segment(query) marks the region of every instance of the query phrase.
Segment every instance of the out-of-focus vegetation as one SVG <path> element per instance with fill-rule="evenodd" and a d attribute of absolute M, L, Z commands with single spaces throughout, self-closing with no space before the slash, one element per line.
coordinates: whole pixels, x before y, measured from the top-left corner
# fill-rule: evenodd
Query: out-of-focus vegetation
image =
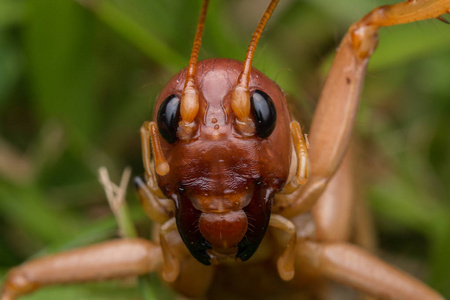
<path fill-rule="evenodd" d="M 0 281 L 8 269 L 30 257 L 107 239 L 116 235 L 116 224 L 107 205 L 102 188 L 97 182 L 97 169 L 104 164 L 118 181 L 121 170 L 128 165 L 132 166 L 135 175 L 142 174 L 138 128 L 151 117 L 153 99 L 175 71 L 187 65 L 201 1 L 172 0 L 168 1 L 132 0 L 0 0 Z M 357 142 L 359 190 L 370 201 L 378 231 L 381 253 L 423 279 L 446 296 L 450 297 L 450 88 L 450 26 L 435 20 L 382 29 L 379 48 L 370 65 L 357 124 Z M 302 1 L 282 0 L 257 49 L 254 65 L 279 83 L 304 112 L 306 128 L 332 55 L 348 26 L 373 8 L 388 2 L 379 0 L 308 0 Z M 208 15 L 200 58 L 229 57 L 242 60 L 253 29 L 265 7 L 260 0 L 235 1 L 213 0 Z M 119 282 L 70 286 L 47 289 L 25 299 L 137 299 L 143 295 L 133 282 Z M 132 191 L 128 197 L 132 215 L 142 235 L 147 237 L 150 225 L 140 209 Z M 158 283 L 152 278 L 152 283 L 157 293 Z"/>

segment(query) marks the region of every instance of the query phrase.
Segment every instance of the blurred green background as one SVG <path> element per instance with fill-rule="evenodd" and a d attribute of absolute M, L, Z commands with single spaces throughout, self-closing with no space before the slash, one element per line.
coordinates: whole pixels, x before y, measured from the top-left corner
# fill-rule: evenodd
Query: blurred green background
<path fill-rule="evenodd" d="M 116 225 L 97 179 L 97 168 L 107 165 L 116 183 L 124 166 L 132 166 L 134 175 L 142 174 L 138 128 L 151 117 L 153 101 L 164 85 L 175 72 L 187 65 L 201 1 L 173 0 L 169 1 L 137 0 L 0 0 L 0 281 L 8 269 L 31 257 L 108 239 L 117 235 Z M 437 19 L 381 30 L 379 47 L 370 65 L 357 124 L 358 188 L 371 205 L 378 232 L 380 255 L 421 278 L 450 298 L 450 79 L 450 27 Z M 376 0 L 282 0 L 262 37 L 253 64 L 279 83 L 301 111 L 307 128 L 332 56 L 348 26 L 376 6 L 395 2 Z M 237 1 L 213 0 L 210 6 L 200 58 L 228 57 L 242 60 L 252 32 L 268 2 L 259 0 Z M 133 281 L 80 285 L 47 289 L 24 299 L 138 299 L 143 296 Z M 148 236 L 150 225 L 139 206 L 131 188 L 128 197 L 131 213 L 142 236 Z M 151 280 L 157 299 L 162 299 L 156 278 Z"/>

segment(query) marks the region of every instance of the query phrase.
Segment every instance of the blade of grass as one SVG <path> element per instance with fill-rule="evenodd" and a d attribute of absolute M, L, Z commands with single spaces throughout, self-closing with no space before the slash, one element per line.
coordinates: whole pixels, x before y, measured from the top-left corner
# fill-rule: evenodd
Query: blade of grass
<path fill-rule="evenodd" d="M 101 167 L 99 170 L 99 179 L 104 188 L 109 204 L 118 224 L 120 235 L 124 238 L 133 238 L 137 237 L 137 232 L 132 221 L 126 200 L 126 193 L 127 187 L 131 173 L 131 170 L 128 166 L 123 172 L 121 181 L 119 185 L 112 183 L 109 177 L 109 173 L 105 167 Z M 140 291 L 144 300 L 156 299 L 158 298 L 153 288 L 149 277 L 145 275 L 138 277 Z"/>

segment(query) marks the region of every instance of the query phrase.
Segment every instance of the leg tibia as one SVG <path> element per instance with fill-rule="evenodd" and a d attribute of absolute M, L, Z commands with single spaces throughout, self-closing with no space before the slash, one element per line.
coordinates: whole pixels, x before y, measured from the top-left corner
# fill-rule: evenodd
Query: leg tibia
<path fill-rule="evenodd" d="M 331 279 L 346 285 L 353 287 L 358 290 L 384 299 L 413 299 L 443 300 L 443 297 L 418 280 L 399 270 L 387 264 L 358 247 L 343 243 L 337 243 L 323 244 L 312 242 L 304 242 L 297 245 L 297 255 L 299 260 L 307 261 L 322 274 Z"/>
<path fill-rule="evenodd" d="M 33 260 L 11 270 L 6 279 L 1 294 L 1 300 L 12 300 L 19 296 L 30 292 L 46 285 L 81 282 L 111 279 L 144 274 L 155 270 L 159 268 L 162 262 L 162 256 L 160 246 L 143 239 L 121 239 L 102 243 L 97 245 L 87 247 Z"/>
<path fill-rule="evenodd" d="M 360 59 L 368 58 L 373 52 L 377 43 L 377 32 L 379 27 L 385 27 L 428 19 L 438 18 L 442 15 L 450 12 L 450 0 L 411 0 L 393 5 L 388 5 L 376 8 L 349 29 L 354 47 Z"/>
<path fill-rule="evenodd" d="M 161 199 L 144 183 L 140 177 L 135 177 L 134 182 L 137 190 L 138 196 L 144 211 L 151 220 L 157 223 L 162 224 L 168 221 L 173 215 L 173 209 L 174 211 L 173 203 L 166 200 L 165 206 Z"/>
<path fill-rule="evenodd" d="M 382 7 L 374 10 L 350 28 L 340 45 L 324 87 L 314 115 L 309 136 L 311 147 L 310 153 L 311 171 L 308 181 L 299 192 L 293 204 L 283 211 L 283 215 L 288 217 L 308 211 L 315 203 L 338 168 L 347 149 L 354 125 L 368 61 L 378 42 L 378 29 L 381 27 L 427 19 L 437 18 L 450 11 L 450 0 L 411 0 L 395 5 Z"/>
<path fill-rule="evenodd" d="M 326 242 L 337 242 L 348 241 L 350 237 L 352 225 L 353 209 L 355 195 L 355 188 L 353 184 L 353 180 L 352 151 L 348 151 L 343 161 L 338 170 L 329 183 L 326 189 L 312 209 L 316 231 L 316 240 Z"/>
<path fill-rule="evenodd" d="M 450 12 L 450 0 L 410 0 L 398 4 L 382 6 L 374 10 L 365 16 L 358 24 L 372 25 L 380 27 L 384 27 L 401 24 L 413 22 L 421 20 L 436 18 L 442 15 Z"/>

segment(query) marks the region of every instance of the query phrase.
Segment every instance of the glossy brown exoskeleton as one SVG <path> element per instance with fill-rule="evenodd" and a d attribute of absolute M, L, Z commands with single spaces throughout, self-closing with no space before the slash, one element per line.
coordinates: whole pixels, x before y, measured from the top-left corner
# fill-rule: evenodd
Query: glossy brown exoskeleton
<path fill-rule="evenodd" d="M 180 102 L 187 70 L 182 71 L 173 77 L 159 95 L 153 119 L 158 124 L 158 128 L 166 128 L 160 139 L 164 156 L 171 169 L 165 176 L 157 176 L 158 185 L 164 194 L 175 202 L 175 215 L 180 235 L 194 257 L 204 264 L 209 264 L 209 256 L 205 251 L 212 248 L 213 252 L 231 253 L 242 260 L 246 260 L 254 253 L 265 234 L 269 221 L 274 194 L 283 188 L 288 178 L 291 159 L 292 146 L 289 126 L 290 120 L 287 104 L 282 90 L 262 73 L 252 69 L 249 85 L 250 100 L 252 107 L 250 117 L 255 124 L 254 133 L 243 132 L 236 127 L 236 118 L 231 106 L 232 99 L 243 64 L 237 61 L 228 59 L 212 59 L 198 63 L 195 78 L 199 99 L 199 109 L 195 118 L 196 128 L 189 139 L 185 140 L 176 137 L 178 127 Z M 171 115 L 170 111 L 174 111 L 176 121 L 171 125 L 166 115 Z M 169 107 L 168 102 L 174 102 L 173 107 Z"/>

